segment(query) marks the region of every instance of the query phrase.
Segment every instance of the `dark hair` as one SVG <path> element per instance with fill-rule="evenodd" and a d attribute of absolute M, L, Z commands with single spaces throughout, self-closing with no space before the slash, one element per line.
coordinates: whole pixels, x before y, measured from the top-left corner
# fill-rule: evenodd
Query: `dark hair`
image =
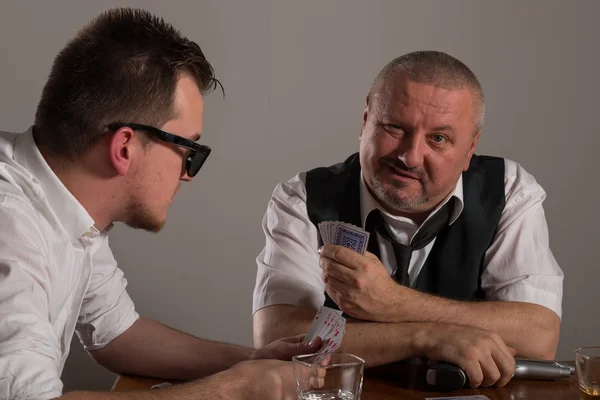
<path fill-rule="evenodd" d="M 475 134 L 481 129 L 484 121 L 485 107 L 484 97 L 482 88 L 474 73 L 461 61 L 445 53 L 437 51 L 415 51 L 396 58 L 388 63 L 381 71 L 374 81 L 369 93 L 369 98 L 380 89 L 395 72 L 402 71 L 411 81 L 428 84 L 451 90 L 466 88 L 473 94 Z"/>
<path fill-rule="evenodd" d="M 37 142 L 57 155 L 71 160 L 90 149 L 106 130 L 107 125 L 116 121 L 138 122 L 159 127 L 174 117 L 174 95 L 178 79 L 185 73 L 195 80 L 202 93 L 208 93 L 221 85 L 199 46 L 185 37 L 170 24 L 142 9 L 120 8 L 106 11 L 84 26 L 56 57 L 36 111 L 34 133 Z"/>

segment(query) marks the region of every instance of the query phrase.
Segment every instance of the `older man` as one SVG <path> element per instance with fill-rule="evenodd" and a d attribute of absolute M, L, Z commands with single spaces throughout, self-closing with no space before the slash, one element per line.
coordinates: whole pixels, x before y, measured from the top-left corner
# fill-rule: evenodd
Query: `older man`
<path fill-rule="evenodd" d="M 471 70 L 460 61 L 439 51 L 411 52 L 392 61 L 378 74 L 366 99 L 360 136 L 360 151 L 339 164 L 302 173 L 276 187 L 263 222 L 267 245 L 258 257 L 258 271 L 254 296 L 254 322 L 255 344 L 263 345 L 281 337 L 306 330 L 317 308 L 323 304 L 342 309 L 351 319 L 341 349 L 363 356 L 371 366 L 419 356 L 455 362 L 467 371 L 472 386 L 506 384 L 514 371 L 514 353 L 524 357 L 553 359 L 559 336 L 563 275 L 549 248 L 547 226 L 542 205 L 546 194 L 531 175 L 515 162 L 500 158 L 474 155 L 484 120 L 484 99 L 481 85 Z M 336 219 L 363 227 L 371 233 L 368 251 L 364 256 L 343 247 L 323 245 L 316 224 Z"/>

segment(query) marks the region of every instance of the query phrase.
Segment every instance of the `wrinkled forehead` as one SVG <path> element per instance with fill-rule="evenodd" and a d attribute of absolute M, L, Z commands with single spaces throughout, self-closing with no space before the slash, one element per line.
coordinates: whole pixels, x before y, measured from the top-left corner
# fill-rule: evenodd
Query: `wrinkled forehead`
<path fill-rule="evenodd" d="M 472 115 L 473 105 L 473 93 L 467 86 L 443 87 L 428 83 L 416 82 L 399 73 L 394 79 L 387 79 L 375 86 L 371 95 L 369 108 L 377 114 L 391 114 L 400 113 L 404 110 L 411 109 L 417 109 L 424 113 L 431 114 L 466 114 Z"/>

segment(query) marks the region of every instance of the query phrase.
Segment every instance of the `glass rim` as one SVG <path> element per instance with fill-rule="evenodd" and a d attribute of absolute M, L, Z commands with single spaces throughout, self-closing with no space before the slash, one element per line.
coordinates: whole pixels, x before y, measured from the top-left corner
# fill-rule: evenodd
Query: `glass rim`
<path fill-rule="evenodd" d="M 581 347 L 575 348 L 575 350 L 574 350 L 576 354 L 582 357 L 589 358 L 600 358 L 600 346 L 583 346 Z M 588 351 L 590 350 L 595 350 L 599 352 L 595 355 L 590 355 L 584 354 L 584 351 Z"/>
<path fill-rule="evenodd" d="M 350 353 L 336 352 L 327 352 L 325 353 L 317 353 L 297 355 L 292 357 L 292 361 L 303 365 L 309 367 L 318 366 L 318 363 L 309 363 L 302 360 L 301 358 L 307 358 L 319 356 L 327 357 L 330 356 L 348 356 L 354 359 L 354 361 L 346 362 L 341 362 L 329 364 L 322 366 L 324 368 L 338 367 L 341 366 L 365 365 L 365 360 L 355 355 Z"/>

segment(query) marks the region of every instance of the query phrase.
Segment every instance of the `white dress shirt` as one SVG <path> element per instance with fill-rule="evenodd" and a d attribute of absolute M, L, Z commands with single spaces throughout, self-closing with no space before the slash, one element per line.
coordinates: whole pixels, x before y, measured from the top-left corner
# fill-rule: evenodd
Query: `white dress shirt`
<path fill-rule="evenodd" d="M 61 374 L 68 354 L 73 334 L 76 330 L 84 347 L 88 350 L 101 348 L 130 327 L 139 317 L 125 289 L 127 283 L 109 248 L 107 234 L 96 229 L 92 218 L 52 171 L 37 148 L 31 130 L 21 134 L 0 133 L 0 399 L 52 399 L 62 394 Z"/>
<path fill-rule="evenodd" d="M 514 161 L 505 160 L 505 204 L 494 239 L 484 257 L 485 269 L 481 278 L 481 283 L 487 299 L 535 303 L 549 308 L 561 317 L 561 310 L 563 273 L 549 249 L 548 230 L 542 205 L 546 196 L 545 192 L 532 176 Z M 308 217 L 306 201 L 305 173 L 301 173 L 290 180 L 277 186 L 274 191 L 263 220 L 263 228 L 266 238 L 266 246 L 257 258 L 258 269 L 253 298 L 253 312 L 270 305 L 285 304 L 317 309 L 325 303 L 325 286 L 321 276 L 318 249 L 318 230 Z M 408 244 L 420 227 L 413 220 L 388 214 L 370 193 L 361 175 L 361 186 L 360 201 L 363 226 L 368 215 L 375 208 L 380 209 L 392 233 L 399 242 Z M 435 243 L 435 239 L 424 248 L 413 252 L 409 267 L 411 287 L 416 283 L 417 277 Z M 396 269 L 395 255 L 391 243 L 380 238 L 377 233 L 381 260 L 391 275 Z M 429 217 L 439 210 L 451 197 L 455 197 L 455 205 L 450 224 L 458 218 L 463 208 L 463 183 L 461 175 L 454 190 L 434 211 Z"/>

